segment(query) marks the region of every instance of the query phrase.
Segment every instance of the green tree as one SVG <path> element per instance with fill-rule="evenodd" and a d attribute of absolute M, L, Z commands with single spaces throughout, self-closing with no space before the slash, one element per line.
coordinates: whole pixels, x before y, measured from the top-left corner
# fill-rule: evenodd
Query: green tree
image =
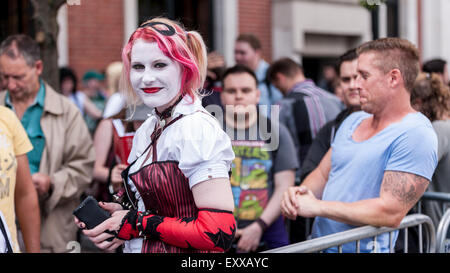
<path fill-rule="evenodd" d="M 386 2 L 386 0 L 360 0 L 359 2 L 362 7 L 364 7 L 370 11 L 371 11 L 378 8 L 378 6 Z"/>

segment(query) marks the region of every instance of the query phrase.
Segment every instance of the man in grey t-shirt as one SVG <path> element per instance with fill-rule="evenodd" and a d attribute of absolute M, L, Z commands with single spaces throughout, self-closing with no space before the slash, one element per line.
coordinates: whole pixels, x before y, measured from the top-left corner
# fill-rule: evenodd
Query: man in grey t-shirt
<path fill-rule="evenodd" d="M 280 209 L 281 198 L 284 191 L 294 184 L 295 170 L 299 167 L 295 151 L 295 147 L 288 131 L 284 126 L 268 119 L 262 114 L 258 113 L 257 105 L 260 93 L 257 87 L 257 81 L 253 71 L 243 66 L 238 65 L 227 70 L 223 78 L 223 90 L 221 94 L 222 103 L 225 107 L 224 124 L 224 129 L 230 135 L 235 156 L 232 166 L 232 175 L 230 180 L 235 202 L 235 215 L 238 225 L 236 233 L 237 242 L 236 251 L 240 252 L 259 251 L 264 247 L 269 249 L 283 246 L 289 243 L 288 237 Z"/>

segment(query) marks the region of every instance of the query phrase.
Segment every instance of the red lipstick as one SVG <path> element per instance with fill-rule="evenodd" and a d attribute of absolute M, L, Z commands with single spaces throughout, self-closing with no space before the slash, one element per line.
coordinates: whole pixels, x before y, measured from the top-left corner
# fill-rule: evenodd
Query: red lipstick
<path fill-rule="evenodd" d="M 154 87 L 150 88 L 141 88 L 142 91 L 146 93 L 153 94 L 151 93 L 155 93 L 162 89 L 163 88 L 157 87 Z"/>

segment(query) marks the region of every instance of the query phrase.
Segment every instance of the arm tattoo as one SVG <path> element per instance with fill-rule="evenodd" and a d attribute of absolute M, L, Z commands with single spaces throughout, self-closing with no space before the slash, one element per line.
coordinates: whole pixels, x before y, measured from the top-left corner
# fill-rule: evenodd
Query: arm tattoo
<path fill-rule="evenodd" d="M 414 174 L 404 172 L 394 171 L 386 171 L 384 176 L 383 181 L 381 188 L 382 192 L 387 192 L 389 193 L 406 206 L 413 206 L 420 198 L 426 189 L 428 185 L 429 181 L 425 178 Z"/>

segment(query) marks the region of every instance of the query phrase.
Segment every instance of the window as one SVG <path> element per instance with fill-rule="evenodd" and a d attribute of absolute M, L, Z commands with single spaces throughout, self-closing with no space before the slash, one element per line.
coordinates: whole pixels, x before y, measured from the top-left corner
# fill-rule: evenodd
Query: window
<path fill-rule="evenodd" d="M 170 0 L 139 0 L 139 24 L 140 24 L 151 18 L 161 16 L 167 17 L 170 19 L 179 21 L 189 30 L 196 30 L 202 35 L 208 48 L 214 48 L 213 41 L 213 35 L 212 0 L 186 0 L 182 1 Z"/>
<path fill-rule="evenodd" d="M 33 20 L 32 22 L 33 8 L 31 2 L 27 0 L 9 0 L 5 1 L 0 1 L 0 41 L 2 41 L 8 36 L 14 34 L 20 33 L 24 33 L 34 37 L 35 32 L 34 27 Z"/>
<path fill-rule="evenodd" d="M 399 33 L 399 28 L 398 17 L 399 19 L 398 12 L 398 0 L 388 0 L 387 2 L 386 0 L 387 10 L 387 36 L 390 37 L 398 37 Z"/>

